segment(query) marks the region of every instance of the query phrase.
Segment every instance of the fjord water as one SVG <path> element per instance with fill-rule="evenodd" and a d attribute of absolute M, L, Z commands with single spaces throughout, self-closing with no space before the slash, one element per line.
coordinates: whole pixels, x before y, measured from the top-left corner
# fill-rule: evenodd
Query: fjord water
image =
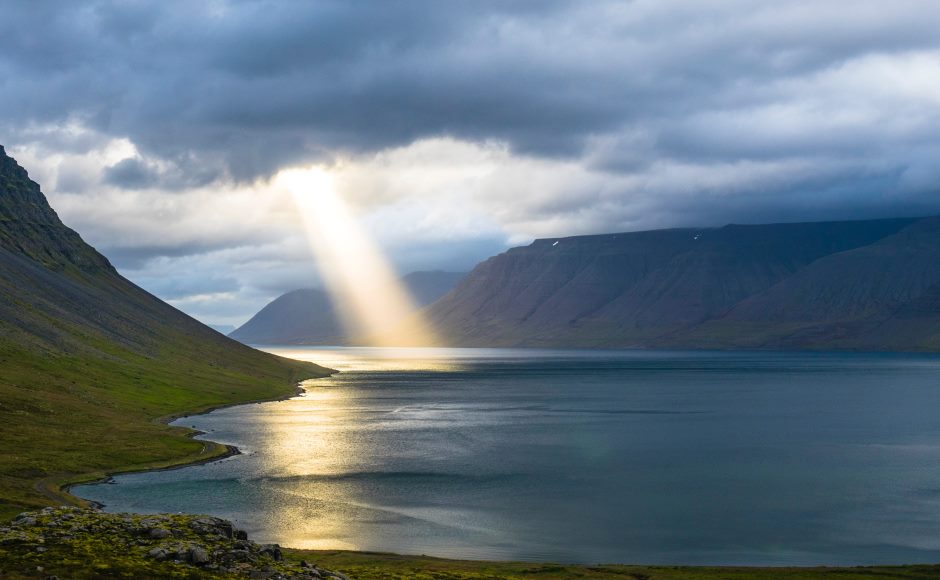
<path fill-rule="evenodd" d="M 205 438 L 239 446 L 244 455 L 185 469 L 118 476 L 114 485 L 81 486 L 72 492 L 105 504 L 108 511 L 209 513 L 234 520 L 257 540 L 301 548 L 343 548 L 467 558 L 591 562 L 788 565 L 940 562 L 940 357 L 924 355 L 569 351 L 486 349 L 283 348 L 272 352 L 315 361 L 343 371 L 334 377 L 306 382 L 307 394 L 290 400 L 234 407 L 176 422 L 206 431 Z"/>

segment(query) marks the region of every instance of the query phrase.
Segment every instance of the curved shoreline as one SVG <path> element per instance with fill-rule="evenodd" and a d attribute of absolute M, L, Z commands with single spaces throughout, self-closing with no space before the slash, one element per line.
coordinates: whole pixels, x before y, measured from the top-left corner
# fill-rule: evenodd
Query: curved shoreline
<path fill-rule="evenodd" d="M 34 486 L 38 492 L 52 500 L 73 506 L 103 508 L 105 504 L 80 497 L 71 493 L 72 488 L 82 485 L 99 485 L 109 483 L 116 476 L 134 473 L 169 471 L 215 462 L 242 454 L 241 450 L 236 446 L 203 439 L 203 448 L 198 455 L 189 460 L 185 458 L 177 462 L 170 461 L 167 465 L 144 466 L 139 468 L 121 469 L 104 473 L 88 473 L 70 478 L 63 482 L 41 480 Z M 329 373 L 325 375 L 306 378 L 296 383 L 291 394 L 271 398 L 257 399 L 212 406 L 202 409 L 177 413 L 156 418 L 152 422 L 161 423 L 169 427 L 186 430 L 183 436 L 191 439 L 207 433 L 189 427 L 169 425 L 174 421 L 193 416 L 203 415 L 222 409 L 244 405 L 267 403 L 290 400 L 299 396 L 307 391 L 302 385 L 305 381 L 328 378 L 340 372 L 336 369 L 327 369 Z M 205 453 L 213 454 L 206 456 L 201 456 Z"/>

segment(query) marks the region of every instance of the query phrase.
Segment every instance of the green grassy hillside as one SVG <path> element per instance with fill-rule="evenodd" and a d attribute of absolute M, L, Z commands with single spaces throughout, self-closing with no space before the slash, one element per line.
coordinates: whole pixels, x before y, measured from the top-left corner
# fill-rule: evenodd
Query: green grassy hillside
<path fill-rule="evenodd" d="M 9 517 L 26 508 L 73 500 L 58 492 L 58 485 L 111 472 L 185 462 L 219 455 L 227 451 L 222 446 L 191 440 L 184 429 L 167 427 L 160 418 L 245 401 L 275 398 L 291 394 L 299 380 L 326 374 L 327 370 L 315 365 L 286 360 L 248 348 L 212 330 L 143 291 L 119 275 L 109 262 L 60 221 L 37 186 L 0 146 L 0 518 Z"/>

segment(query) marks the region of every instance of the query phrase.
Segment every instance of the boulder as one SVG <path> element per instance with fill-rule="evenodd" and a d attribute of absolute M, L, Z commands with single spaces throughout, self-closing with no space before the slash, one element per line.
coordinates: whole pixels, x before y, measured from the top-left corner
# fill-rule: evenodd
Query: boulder
<path fill-rule="evenodd" d="M 188 561 L 193 564 L 198 565 L 204 565 L 210 562 L 209 553 L 204 548 L 197 546 L 190 548 L 188 555 Z"/>
<path fill-rule="evenodd" d="M 274 561 L 282 561 L 282 553 L 279 544 L 271 544 L 263 546 L 260 552 L 261 556 L 267 556 L 271 557 Z"/>

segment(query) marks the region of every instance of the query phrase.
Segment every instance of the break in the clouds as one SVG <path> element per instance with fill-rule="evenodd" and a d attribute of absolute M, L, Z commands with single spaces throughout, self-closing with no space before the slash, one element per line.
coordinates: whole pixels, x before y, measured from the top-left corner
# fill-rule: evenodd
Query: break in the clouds
<path fill-rule="evenodd" d="M 400 269 L 463 269 L 496 250 L 537 237 L 694 224 L 852 218 L 940 213 L 940 14 L 933 1 L 706 1 L 565 2 L 561 1 L 384 2 L 306 1 L 0 2 L 0 142 L 30 168 L 66 221 L 112 258 L 135 281 L 206 321 L 238 323 L 278 292 L 317 281 L 292 201 L 271 186 L 271 177 L 284 167 L 323 164 Z"/>

